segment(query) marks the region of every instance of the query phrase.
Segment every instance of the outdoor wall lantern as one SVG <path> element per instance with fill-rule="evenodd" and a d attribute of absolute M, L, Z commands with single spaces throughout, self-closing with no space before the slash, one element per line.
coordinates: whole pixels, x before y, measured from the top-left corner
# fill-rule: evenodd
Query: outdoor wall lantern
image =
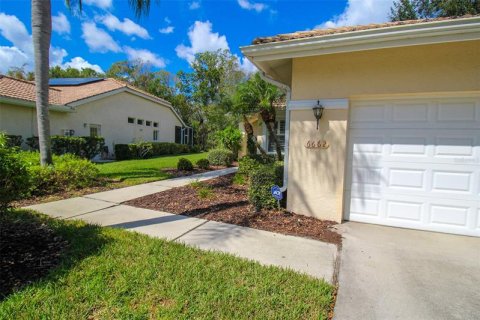
<path fill-rule="evenodd" d="M 319 122 L 322 117 L 324 109 L 325 108 L 321 105 L 319 99 L 317 102 L 317 105 L 314 107 L 313 108 L 314 115 L 316 119 L 317 123 L 317 131 L 319 128 Z"/>

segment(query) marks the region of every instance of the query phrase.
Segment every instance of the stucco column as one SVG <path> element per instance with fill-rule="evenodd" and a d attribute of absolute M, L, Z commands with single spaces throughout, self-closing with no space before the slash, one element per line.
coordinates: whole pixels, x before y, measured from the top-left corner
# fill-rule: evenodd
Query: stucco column
<path fill-rule="evenodd" d="M 342 220 L 343 204 L 343 194 L 346 148 L 348 109 L 326 109 L 320 122 L 318 131 L 316 127 L 316 120 L 311 109 L 304 110 L 292 110 L 290 122 L 290 140 L 289 144 L 290 152 L 289 156 L 287 209 L 293 212 L 322 219 L 331 220 L 339 222 Z M 306 148 L 307 141 L 317 142 L 324 139 L 328 144 L 329 148 Z"/>

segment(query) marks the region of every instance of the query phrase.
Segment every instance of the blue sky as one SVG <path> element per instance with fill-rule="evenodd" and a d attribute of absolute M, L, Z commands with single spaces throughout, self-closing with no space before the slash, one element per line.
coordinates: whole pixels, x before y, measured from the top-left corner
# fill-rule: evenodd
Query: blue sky
<path fill-rule="evenodd" d="M 161 0 L 158 4 L 153 0 L 149 16 L 136 19 L 129 7 L 127 0 L 83 0 L 83 9 L 81 13 L 70 12 L 66 7 L 63 0 L 52 0 L 53 28 L 51 54 L 51 65 L 71 66 L 79 68 L 86 67 L 106 71 L 114 61 L 140 59 L 159 69 L 163 69 L 175 73 L 179 70 L 188 70 L 190 61 L 195 53 L 223 48 L 228 48 L 239 57 L 242 68 L 247 72 L 254 70 L 252 65 L 242 57 L 239 47 L 249 44 L 256 37 L 316 28 L 333 27 L 388 21 L 389 8 L 394 0 L 289 0 L 264 1 L 240 0 L 191 0 L 187 1 L 171 0 Z M 11 67 L 24 67 L 28 71 L 32 69 L 32 55 L 30 13 L 30 0 L 0 0 L 0 72 L 4 73 Z"/>

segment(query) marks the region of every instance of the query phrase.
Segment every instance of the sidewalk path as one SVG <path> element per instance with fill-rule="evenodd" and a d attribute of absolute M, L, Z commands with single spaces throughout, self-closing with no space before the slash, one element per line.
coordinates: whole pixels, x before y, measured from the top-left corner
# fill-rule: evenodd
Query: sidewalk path
<path fill-rule="evenodd" d="M 68 199 L 26 207 L 53 217 L 63 219 L 79 219 L 104 226 L 123 228 L 156 237 L 179 242 L 206 250 L 214 250 L 228 253 L 241 257 L 257 261 L 266 265 L 274 265 L 292 269 L 318 278 L 322 278 L 331 283 L 333 276 L 337 250 L 335 245 L 309 239 L 284 235 L 260 230 L 157 211 L 133 207 L 121 204 L 126 201 L 147 195 L 186 185 L 193 181 L 210 179 L 235 172 L 238 168 L 229 168 L 191 176 L 165 180 Z"/>

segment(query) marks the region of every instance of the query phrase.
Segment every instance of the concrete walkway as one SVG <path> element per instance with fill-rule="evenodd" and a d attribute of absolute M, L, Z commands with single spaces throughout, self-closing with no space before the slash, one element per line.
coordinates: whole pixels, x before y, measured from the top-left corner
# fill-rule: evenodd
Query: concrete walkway
<path fill-rule="evenodd" d="M 341 257 L 339 280 L 339 288 L 335 310 L 335 320 L 362 319 L 480 319 L 480 238 L 461 236 L 349 222 L 342 225 L 344 239 Z"/>
<path fill-rule="evenodd" d="M 156 237 L 179 242 L 206 250 L 214 250 L 228 253 L 241 257 L 257 261 L 265 265 L 273 265 L 292 269 L 318 278 L 322 278 L 331 283 L 333 278 L 337 249 L 335 245 L 313 240 L 285 235 L 201 219 L 123 205 L 125 201 L 185 185 L 196 180 L 204 180 L 235 172 L 236 168 L 214 171 L 198 175 L 166 180 L 98 193 L 75 198 L 26 207 L 59 219 L 79 219 L 104 226 L 123 228 Z"/>

